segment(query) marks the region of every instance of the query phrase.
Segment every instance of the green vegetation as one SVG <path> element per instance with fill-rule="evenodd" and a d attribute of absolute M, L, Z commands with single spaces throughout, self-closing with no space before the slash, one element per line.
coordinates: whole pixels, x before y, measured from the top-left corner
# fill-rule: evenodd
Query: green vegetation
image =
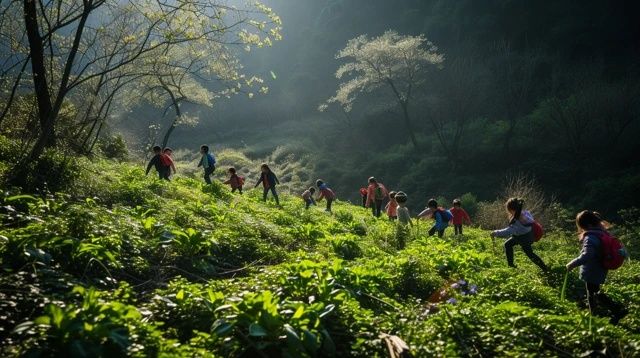
<path fill-rule="evenodd" d="M 584 290 L 575 272 L 571 272 L 564 291 L 565 263 L 579 251 L 574 235 L 560 231 L 549 233 L 535 248 L 553 270 L 548 276 L 540 272 L 520 252 L 516 252 L 517 270 L 507 268 L 500 245 L 479 229 L 468 229 L 465 238 L 426 238 L 427 223 L 421 222 L 409 231 L 396 231 L 393 223 L 371 217 L 369 211 L 338 201 L 331 216 L 318 207 L 306 211 L 300 198 L 283 194 L 281 210 L 271 202 L 262 203 L 258 190 L 231 196 L 227 187 L 217 183 L 206 187 L 197 178 L 179 177 L 169 183 L 145 176 L 141 166 L 96 159 L 90 160 L 72 158 L 70 181 L 57 192 L 28 193 L 5 187 L 0 197 L 0 317 L 1 356 L 289 356 L 386 356 L 382 333 L 396 335 L 406 342 L 416 356 L 474 356 L 517 355 L 573 356 L 605 350 L 609 355 L 630 356 L 640 355 L 640 264 L 632 260 L 611 275 L 604 289 L 609 296 L 625 304 L 630 313 L 615 326 L 610 324 L 604 311 L 593 317 L 577 304 Z M 616 232 L 634 256 L 640 252 L 637 242 L 638 210 L 626 210 Z M 399 239 L 407 241 L 405 250 L 395 249 Z"/>

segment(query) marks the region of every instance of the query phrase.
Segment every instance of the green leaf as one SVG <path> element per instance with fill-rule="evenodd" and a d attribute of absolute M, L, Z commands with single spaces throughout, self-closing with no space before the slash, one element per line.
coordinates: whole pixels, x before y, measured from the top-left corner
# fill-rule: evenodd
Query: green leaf
<path fill-rule="evenodd" d="M 304 306 L 302 305 L 301 304 L 295 312 L 292 318 L 295 319 L 297 319 L 301 317 L 304 313 Z"/>
<path fill-rule="evenodd" d="M 223 336 L 231 330 L 234 326 L 234 325 L 230 323 L 223 319 L 218 319 L 212 324 L 212 328 L 211 329 L 212 333 L 219 336 Z"/>
<path fill-rule="evenodd" d="M 328 304 L 324 309 L 319 315 L 320 318 L 322 318 L 330 313 L 335 309 L 335 305 L 333 304 Z"/>
<path fill-rule="evenodd" d="M 253 323 L 249 326 L 249 336 L 258 337 L 268 336 L 268 332 L 261 326 L 257 324 Z"/>
<path fill-rule="evenodd" d="M 30 329 L 34 326 L 34 322 L 30 321 L 26 321 L 17 325 L 13 330 L 13 333 L 20 334 L 21 334 Z"/>
<path fill-rule="evenodd" d="M 176 300 L 180 301 L 184 300 L 184 290 L 181 289 L 175 296 Z"/>
<path fill-rule="evenodd" d="M 270 71 L 271 76 L 274 80 L 278 78 L 277 77 L 275 73 L 273 72 L 275 71 Z"/>
<path fill-rule="evenodd" d="M 39 200 L 35 197 L 30 195 L 14 195 L 16 196 L 12 196 L 5 199 L 5 201 L 9 202 L 23 200 L 31 201 L 35 201 Z"/>

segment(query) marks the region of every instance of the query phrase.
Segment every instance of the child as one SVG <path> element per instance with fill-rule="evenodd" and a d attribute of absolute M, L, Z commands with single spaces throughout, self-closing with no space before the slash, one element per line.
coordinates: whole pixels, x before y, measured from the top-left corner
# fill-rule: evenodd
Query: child
<path fill-rule="evenodd" d="M 388 196 L 388 191 L 382 183 L 378 183 L 374 177 L 370 177 L 368 180 L 369 184 L 367 191 L 366 207 L 372 207 L 372 212 L 375 217 L 379 217 L 381 214 L 383 200 Z"/>
<path fill-rule="evenodd" d="M 167 170 L 168 172 L 169 168 L 164 165 L 162 158 L 163 156 L 161 147 L 156 145 L 153 148 L 154 155 L 149 162 L 145 174 L 147 176 L 152 166 L 154 166 L 159 175 L 159 179 L 163 179 L 168 180 Z"/>
<path fill-rule="evenodd" d="M 438 237 L 442 238 L 450 220 L 452 216 L 451 213 L 438 206 L 438 202 L 434 199 L 430 199 L 427 204 L 428 208 L 426 209 L 417 216 L 422 217 L 426 217 L 430 216 L 434 218 L 435 222 L 434 226 L 428 231 L 428 236 L 433 236 L 437 231 Z"/>
<path fill-rule="evenodd" d="M 461 199 L 453 199 L 453 206 L 450 210 L 453 216 L 452 221 L 454 227 L 454 231 L 455 235 L 463 235 L 462 227 L 464 221 L 467 225 L 471 225 L 471 221 L 469 216 L 465 210 L 461 206 Z"/>
<path fill-rule="evenodd" d="M 586 210 L 577 214 L 576 223 L 580 236 L 579 236 L 582 247 L 580 256 L 574 259 L 566 265 L 567 270 L 571 270 L 580 265 L 580 277 L 585 283 L 589 307 L 592 312 L 597 307 L 598 303 L 602 303 L 612 309 L 614 316 L 611 321 L 615 324 L 626 314 L 625 310 L 605 295 L 599 292 L 601 285 L 605 282 L 608 271 L 602 264 L 602 248 L 601 237 L 604 235 L 609 235 L 607 231 L 608 223 L 602 219 L 600 215 L 596 212 Z"/>
<path fill-rule="evenodd" d="M 367 188 L 360 188 L 359 192 L 361 196 L 362 202 L 362 207 L 366 207 L 367 198 L 367 194 L 368 192 Z"/>
<path fill-rule="evenodd" d="M 407 195 L 401 191 L 395 194 L 395 200 L 397 203 L 397 209 L 398 225 L 396 230 L 396 234 L 397 242 L 398 249 L 403 249 L 406 243 L 406 239 L 409 234 L 408 226 L 412 226 L 412 224 L 408 208 L 406 207 Z"/>
<path fill-rule="evenodd" d="M 412 226 L 412 224 L 408 208 L 406 207 L 407 195 L 401 191 L 395 194 L 395 200 L 397 203 L 397 215 L 398 221 L 400 225 L 408 225 Z"/>
<path fill-rule="evenodd" d="M 316 182 L 316 186 L 317 186 L 320 192 L 320 194 L 318 198 L 317 197 L 317 201 L 321 201 L 323 197 L 324 198 L 325 198 L 327 202 L 325 211 L 330 212 L 331 212 L 331 206 L 336 196 L 335 194 L 322 180 L 318 179 Z"/>
<path fill-rule="evenodd" d="M 254 188 L 258 186 L 261 182 L 263 185 L 263 201 L 266 202 L 267 196 L 270 190 L 276 202 L 277 206 L 280 206 L 278 195 L 276 189 L 276 185 L 280 184 L 278 179 L 276 175 L 272 172 L 267 164 L 261 164 L 261 174 L 259 179 L 255 185 Z"/>
<path fill-rule="evenodd" d="M 313 198 L 313 194 L 315 193 L 315 188 L 313 187 L 309 187 L 308 189 L 303 192 L 301 196 L 305 202 L 305 209 L 310 209 L 308 208 L 312 205 L 316 206 L 316 203 Z"/>
<path fill-rule="evenodd" d="M 215 166 L 216 162 L 215 157 L 209 152 L 209 148 L 207 145 L 203 145 L 200 147 L 201 159 L 197 167 L 203 167 L 204 171 L 204 179 L 207 184 L 211 184 L 210 176 L 215 170 Z"/>
<path fill-rule="evenodd" d="M 396 195 L 396 191 L 391 191 L 389 194 L 390 201 L 386 204 L 385 209 L 386 212 L 390 220 L 393 221 L 397 219 L 397 208 L 398 204 L 396 200 L 395 199 Z"/>
<path fill-rule="evenodd" d="M 496 230 L 491 233 L 491 237 L 501 237 L 503 238 L 510 237 L 504 244 L 508 266 L 515 268 L 513 254 L 513 246 L 520 245 L 528 258 L 542 270 L 545 272 L 549 271 L 547 267 L 540 257 L 533 252 L 532 245 L 534 239 L 532 229 L 532 225 L 534 220 L 531 214 L 527 211 L 523 211 L 524 200 L 517 198 L 510 198 L 506 203 L 506 209 L 510 219 L 508 227 L 500 230 Z"/>
<path fill-rule="evenodd" d="M 172 171 L 175 176 L 176 172 L 176 168 L 173 160 L 172 159 L 172 149 L 168 147 L 166 147 L 163 151 L 163 155 L 161 156 L 161 160 L 166 169 L 165 172 L 165 179 L 168 181 Z"/>
<path fill-rule="evenodd" d="M 227 169 L 230 176 L 229 179 L 224 182 L 224 184 L 229 184 L 231 188 L 231 192 L 234 193 L 237 189 L 241 195 L 242 193 L 242 189 L 244 182 L 244 178 L 237 175 L 235 167 L 231 167 Z"/>

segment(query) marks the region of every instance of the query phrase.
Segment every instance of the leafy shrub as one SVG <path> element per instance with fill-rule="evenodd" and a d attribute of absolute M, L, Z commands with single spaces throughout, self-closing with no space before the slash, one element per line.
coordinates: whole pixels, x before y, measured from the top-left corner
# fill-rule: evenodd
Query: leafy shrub
<path fill-rule="evenodd" d="M 81 175 L 81 167 L 78 163 L 78 158 L 64 153 L 54 148 L 51 148 L 44 151 L 44 153 L 35 161 L 28 163 L 16 171 L 15 177 L 12 181 L 17 185 L 22 187 L 24 191 L 31 192 L 42 190 L 56 192 L 65 190 L 73 187 L 76 181 Z"/>
<path fill-rule="evenodd" d="M 462 207 L 466 210 L 469 215 L 469 216 L 474 217 L 476 214 L 478 210 L 478 206 L 477 197 L 471 193 L 464 193 L 460 198 Z"/>
<path fill-rule="evenodd" d="M 128 353 L 151 353 L 153 346 L 143 344 L 151 343 L 155 333 L 152 326 L 141 324 L 141 316 L 136 307 L 122 303 L 92 288 L 86 289 L 78 286 L 74 288 L 73 292 L 81 296 L 82 304 L 70 304 L 61 307 L 56 304 L 49 304 L 45 309 L 45 315 L 38 317 L 33 321 L 27 321 L 17 326 L 14 332 L 18 334 L 25 334 L 33 337 L 31 346 L 27 348 L 25 353 L 29 355 L 39 355 L 44 354 L 66 356 L 122 356 Z"/>
<path fill-rule="evenodd" d="M 344 236 L 340 237 L 336 237 L 331 240 L 331 245 L 335 254 L 340 257 L 346 260 L 352 260 L 356 258 L 361 256 L 362 252 L 357 242 L 357 237 L 351 236 Z"/>
<path fill-rule="evenodd" d="M 120 161 L 124 161 L 128 159 L 129 154 L 126 143 L 122 135 L 119 134 L 106 136 L 101 137 L 98 142 L 98 146 L 101 154 L 110 159 L 114 159 Z"/>

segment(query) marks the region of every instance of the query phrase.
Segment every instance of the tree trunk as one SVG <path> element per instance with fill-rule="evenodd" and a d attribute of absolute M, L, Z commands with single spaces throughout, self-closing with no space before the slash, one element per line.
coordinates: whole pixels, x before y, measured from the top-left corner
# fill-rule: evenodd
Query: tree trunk
<path fill-rule="evenodd" d="M 181 111 L 179 106 L 179 102 L 171 90 L 171 89 L 165 86 L 165 89 L 169 94 L 176 113 L 176 116 L 164 136 L 161 146 L 163 149 L 167 146 L 169 139 L 172 133 L 176 127 L 179 119 L 181 118 Z"/>
<path fill-rule="evenodd" d="M 410 138 L 411 141 L 414 147 L 414 149 L 418 149 L 418 144 L 410 119 L 408 111 L 408 104 L 405 102 L 401 102 L 401 107 L 402 107 L 405 126 L 409 134 Z"/>
<path fill-rule="evenodd" d="M 44 63 L 44 50 L 37 19 L 37 9 L 35 0 L 23 0 L 24 8 L 25 25 L 28 38 L 36 98 L 38 103 L 41 132 L 29 156 L 30 160 L 38 159 L 46 147 L 52 147 L 56 144 L 55 127 L 60 109 L 67 94 L 69 81 L 86 22 L 93 8 L 93 0 L 83 0 L 83 11 L 74 34 L 73 43 L 66 60 L 59 87 L 54 102 L 48 88 Z"/>
<path fill-rule="evenodd" d="M 32 151 L 32 158 L 34 158 L 33 153 L 37 153 L 37 158 L 42 152 L 45 146 L 55 144 L 54 129 L 53 123 L 50 119 L 52 114 L 53 108 L 46 75 L 46 71 L 44 63 L 44 49 L 41 34 L 40 36 L 36 4 L 35 0 L 23 0 L 23 7 L 25 24 L 29 46 L 31 60 L 32 74 L 34 85 L 34 90 L 38 107 L 38 116 L 41 132 L 39 137 Z"/>

